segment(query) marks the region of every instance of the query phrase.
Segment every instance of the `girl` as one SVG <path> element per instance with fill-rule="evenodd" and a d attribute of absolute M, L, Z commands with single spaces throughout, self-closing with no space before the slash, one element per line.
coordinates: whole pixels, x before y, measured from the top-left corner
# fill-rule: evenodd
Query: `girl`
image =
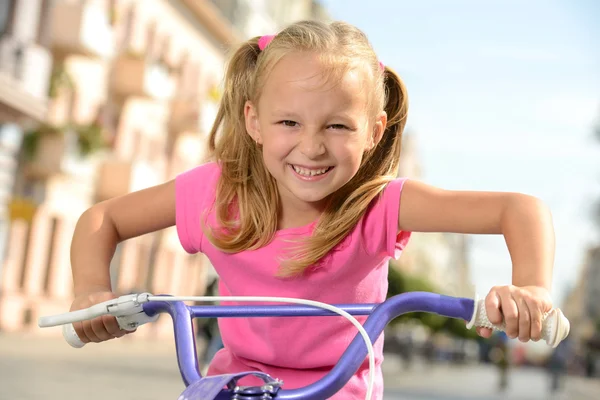
<path fill-rule="evenodd" d="M 391 69 L 380 63 L 363 32 L 345 23 L 297 22 L 273 37 L 253 38 L 240 46 L 227 67 L 224 96 L 209 139 L 214 161 L 185 172 L 170 182 L 95 205 L 81 216 L 72 239 L 72 260 L 75 294 L 72 311 L 112 298 L 108 264 L 119 241 L 175 225 L 182 245 L 188 253 L 205 253 L 220 275 L 220 295 L 257 295 L 305 298 L 330 303 L 377 303 L 386 299 L 388 259 L 399 256 L 413 231 L 504 234 L 513 265 L 513 285 L 492 288 L 486 299 L 487 312 L 492 323 L 506 322 L 508 335 L 523 341 L 540 339 L 542 314 L 552 309 L 549 294 L 554 249 L 552 220 L 547 208 L 537 199 L 521 194 L 443 191 L 412 180 L 396 179 L 403 131 L 407 116 L 407 93 L 401 79 Z M 223 319 L 219 323 L 225 348 L 215 355 L 208 374 L 261 370 L 283 380 L 288 389 L 312 383 L 329 371 L 356 333 L 348 321 L 327 317 L 319 319 L 291 318 Z M 83 342 L 99 342 L 123 335 L 112 316 L 74 325 Z M 362 399 L 366 394 L 367 362 L 334 399 Z M 382 398 L 382 338 L 375 345 L 378 370 L 374 398 Z M 480 330 L 481 336 L 490 336 L 490 330 Z"/>

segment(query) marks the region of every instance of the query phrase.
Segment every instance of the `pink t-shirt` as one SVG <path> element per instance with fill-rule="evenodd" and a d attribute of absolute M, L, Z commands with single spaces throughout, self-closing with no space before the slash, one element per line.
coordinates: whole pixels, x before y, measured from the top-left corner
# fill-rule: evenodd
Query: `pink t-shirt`
<path fill-rule="evenodd" d="M 391 257 L 398 257 L 410 237 L 410 232 L 398 232 L 398 215 L 401 192 L 405 179 L 391 181 L 344 241 L 331 251 L 319 265 L 301 278 L 282 279 L 275 276 L 279 266 L 278 257 L 288 244 L 286 240 L 310 234 L 315 224 L 277 231 L 273 241 L 260 249 L 233 254 L 220 251 L 203 234 L 200 221 L 206 218 L 211 227 L 217 224 L 213 206 L 220 169 L 216 163 L 208 163 L 183 173 L 176 178 L 176 227 L 182 246 L 189 253 L 202 252 L 208 257 L 220 277 L 219 291 L 221 296 L 273 296 L 310 299 L 331 304 L 352 303 L 379 303 L 385 300 L 388 286 L 387 281 L 388 262 Z M 284 389 L 298 388 L 314 382 L 322 377 L 334 366 L 357 333 L 356 327 L 342 317 L 261 317 L 257 318 L 223 318 L 218 322 L 225 347 L 217 353 L 209 368 L 209 375 L 256 370 L 264 372 L 284 381 Z M 352 400 L 365 399 L 368 375 L 368 359 L 334 399 Z M 381 399 L 383 395 L 383 379 L 380 366 L 383 359 L 383 336 L 374 345 L 376 357 L 376 382 L 373 399 Z M 241 384 L 256 384 L 249 379 Z M 362 324 L 367 317 L 357 317 Z"/>

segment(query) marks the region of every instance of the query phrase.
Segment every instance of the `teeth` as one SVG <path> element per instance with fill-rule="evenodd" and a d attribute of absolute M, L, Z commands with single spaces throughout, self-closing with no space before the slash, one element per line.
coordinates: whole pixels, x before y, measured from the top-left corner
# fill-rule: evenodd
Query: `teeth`
<path fill-rule="evenodd" d="M 299 174 L 303 176 L 307 176 L 307 177 L 319 175 L 326 173 L 329 169 L 329 167 L 324 168 L 320 169 L 307 169 L 292 165 L 293 169 Z"/>

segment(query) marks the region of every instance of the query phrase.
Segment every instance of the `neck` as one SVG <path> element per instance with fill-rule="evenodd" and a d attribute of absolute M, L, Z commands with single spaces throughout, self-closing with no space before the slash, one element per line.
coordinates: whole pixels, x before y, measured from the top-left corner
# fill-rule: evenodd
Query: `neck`
<path fill-rule="evenodd" d="M 286 229 L 299 227 L 307 225 L 317 220 L 321 215 L 325 209 L 325 201 L 310 203 L 304 202 L 297 199 L 284 198 L 280 194 L 280 202 L 281 206 L 279 211 L 278 220 L 278 229 Z"/>

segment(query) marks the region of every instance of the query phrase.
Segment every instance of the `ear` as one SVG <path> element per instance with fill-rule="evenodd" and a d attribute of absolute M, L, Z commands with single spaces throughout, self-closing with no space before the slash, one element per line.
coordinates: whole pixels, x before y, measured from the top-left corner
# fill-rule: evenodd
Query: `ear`
<path fill-rule="evenodd" d="M 247 100 L 245 104 L 244 109 L 245 123 L 246 129 L 248 133 L 257 144 L 262 144 L 262 139 L 260 133 L 260 127 L 258 119 L 257 109 L 256 108 L 251 101 Z"/>
<path fill-rule="evenodd" d="M 372 136 L 368 140 L 366 148 L 369 151 L 376 147 L 382 138 L 386 128 L 387 124 L 387 114 L 385 111 L 381 111 L 378 115 L 375 121 L 372 132 Z"/>

